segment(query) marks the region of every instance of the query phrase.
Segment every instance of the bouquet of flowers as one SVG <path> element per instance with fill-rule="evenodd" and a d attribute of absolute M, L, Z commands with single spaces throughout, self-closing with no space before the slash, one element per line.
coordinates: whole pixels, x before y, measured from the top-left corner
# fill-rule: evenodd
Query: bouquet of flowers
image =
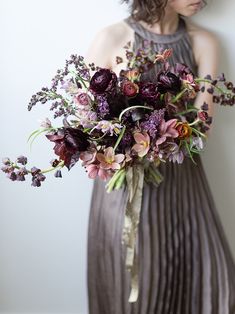
<path fill-rule="evenodd" d="M 227 81 L 223 74 L 214 79 L 209 76 L 202 78 L 195 77 L 187 65 L 178 63 L 171 66 L 168 60 L 174 52 L 170 49 L 153 53 L 152 48 L 139 49 L 136 53 L 130 51 L 130 42 L 125 46 L 128 63 L 126 68 L 121 70 L 118 77 L 111 69 L 97 67 L 94 63 L 86 64 L 82 56 L 73 55 L 67 60 L 64 68 L 58 70 L 52 81 L 51 87 L 44 87 L 31 98 L 28 108 L 29 111 L 38 103 L 45 104 L 50 102 L 50 110 L 54 112 L 54 119 L 62 117 L 62 125 L 58 127 L 53 126 L 52 122 L 47 118 L 41 123 L 40 127 L 30 135 L 28 140 L 32 143 L 38 135 L 45 133 L 46 138 L 54 144 L 54 152 L 57 157 L 51 160 L 51 167 L 43 170 L 36 167 L 26 168 L 27 157 L 21 155 L 14 161 L 4 157 L 2 171 L 13 181 L 25 181 L 25 176 L 30 175 L 32 179 L 32 186 L 39 187 L 46 178 L 45 174 L 54 170 L 54 177 L 62 177 L 61 168 L 66 167 L 69 171 L 79 160 L 87 172 L 89 178 L 105 180 L 107 192 L 124 187 L 128 188 L 129 196 L 126 208 L 122 242 L 127 246 L 126 265 L 131 274 L 131 283 L 132 287 L 129 302 L 136 302 L 138 295 L 138 282 L 137 259 L 135 246 L 141 206 L 142 192 L 144 182 L 158 186 L 164 178 L 158 169 L 159 164 L 166 161 L 182 163 L 185 158 L 190 158 L 195 163 L 194 156 L 203 150 L 206 133 L 212 122 L 212 118 L 208 113 L 208 104 L 204 103 L 200 109 L 194 106 L 194 100 L 199 92 L 207 92 L 211 94 L 215 103 L 232 106 L 235 102 L 235 89 L 232 83 Z M 143 79 L 143 73 L 154 67 L 157 62 L 161 68 L 153 81 Z M 116 57 L 117 64 L 122 63 L 122 58 Z"/>

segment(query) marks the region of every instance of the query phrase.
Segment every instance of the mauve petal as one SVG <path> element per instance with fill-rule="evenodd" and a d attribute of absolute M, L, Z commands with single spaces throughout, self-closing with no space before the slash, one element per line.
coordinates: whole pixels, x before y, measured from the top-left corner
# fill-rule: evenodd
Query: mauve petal
<path fill-rule="evenodd" d="M 120 163 L 123 161 L 125 156 L 122 154 L 117 154 L 116 156 L 115 154 L 114 160 L 115 162 Z"/>
<path fill-rule="evenodd" d="M 163 119 L 160 124 L 159 130 L 160 128 L 160 133 L 163 134 L 166 132 L 167 126 L 165 120 Z"/>
<path fill-rule="evenodd" d="M 108 171 L 102 170 L 104 169 L 99 169 L 98 174 L 98 175 L 101 179 L 105 181 L 106 180 L 107 180 L 109 176 L 107 172 Z"/>
<path fill-rule="evenodd" d="M 161 144 L 166 141 L 166 136 L 165 135 L 161 137 L 162 138 L 157 139 L 156 144 L 157 146 Z"/>
<path fill-rule="evenodd" d="M 149 146 L 145 148 L 140 152 L 138 154 L 139 157 L 144 157 L 147 153 L 149 150 Z"/>
<path fill-rule="evenodd" d="M 116 170 L 120 169 L 120 164 L 115 162 L 114 161 L 111 165 L 111 169 Z"/>
<path fill-rule="evenodd" d="M 171 119 L 166 122 L 166 126 L 167 128 L 170 127 L 174 127 L 176 125 L 177 121 L 177 119 Z"/>
<path fill-rule="evenodd" d="M 100 164 L 100 168 L 105 169 L 107 170 L 111 168 L 111 164 L 110 164 L 106 162 L 101 162 Z"/>
<path fill-rule="evenodd" d="M 144 148 L 144 146 L 140 144 L 134 144 L 132 148 L 134 150 L 137 152 L 139 152 L 143 150 Z"/>
<path fill-rule="evenodd" d="M 96 155 L 96 159 L 101 162 L 105 162 L 106 160 L 104 154 L 100 153 L 97 153 Z"/>
<path fill-rule="evenodd" d="M 136 142 L 138 143 L 142 141 L 146 141 L 146 139 L 144 135 L 142 133 L 136 132 L 137 133 L 133 133 L 135 134 L 133 135 Z"/>
<path fill-rule="evenodd" d="M 98 169 L 96 165 L 90 165 L 86 167 L 88 173 L 88 177 L 92 179 L 95 179 L 96 178 L 98 173 Z"/>
<path fill-rule="evenodd" d="M 179 134 L 177 130 L 173 128 L 169 128 L 171 129 L 168 129 L 166 133 L 163 135 L 166 137 L 170 137 L 175 138 L 179 136 Z"/>
<path fill-rule="evenodd" d="M 113 147 L 109 147 L 105 149 L 104 155 L 106 159 L 113 159 L 114 157 L 114 151 Z"/>

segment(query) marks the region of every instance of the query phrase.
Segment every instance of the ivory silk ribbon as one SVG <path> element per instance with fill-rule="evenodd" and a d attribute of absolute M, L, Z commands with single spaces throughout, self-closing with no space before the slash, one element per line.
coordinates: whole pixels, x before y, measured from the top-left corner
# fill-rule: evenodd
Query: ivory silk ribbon
<path fill-rule="evenodd" d="M 125 213 L 124 223 L 122 237 L 122 244 L 126 244 L 126 259 L 125 263 L 128 270 L 131 274 L 131 290 L 129 298 L 129 302 L 136 302 L 138 298 L 139 291 L 138 282 L 138 264 L 137 247 L 138 227 L 140 215 L 141 208 L 143 187 L 144 181 L 144 164 L 138 164 L 128 168 L 126 174 L 126 178 L 128 193 L 128 198 Z"/>

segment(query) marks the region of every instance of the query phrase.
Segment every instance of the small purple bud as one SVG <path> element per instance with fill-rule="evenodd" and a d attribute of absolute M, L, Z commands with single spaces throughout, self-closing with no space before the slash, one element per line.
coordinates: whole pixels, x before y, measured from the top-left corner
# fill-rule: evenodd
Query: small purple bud
<path fill-rule="evenodd" d="M 61 179 L 62 175 L 61 170 L 57 170 L 54 175 L 56 177 L 60 177 Z"/>
<path fill-rule="evenodd" d="M 32 167 L 34 168 L 31 168 L 32 175 L 34 176 L 39 173 L 40 173 L 41 170 L 36 167 Z"/>
<path fill-rule="evenodd" d="M 15 181 L 17 178 L 16 173 L 13 171 L 9 173 L 8 174 L 7 176 L 10 180 Z"/>
<path fill-rule="evenodd" d="M 7 157 L 2 159 L 2 163 L 5 165 L 10 165 L 10 159 Z"/>
<path fill-rule="evenodd" d="M 17 163 L 19 163 L 23 165 L 26 165 L 27 163 L 27 157 L 26 157 L 22 155 L 18 157 L 17 158 Z"/>
<path fill-rule="evenodd" d="M 202 110 L 207 111 L 208 109 L 208 105 L 205 101 L 201 107 Z"/>

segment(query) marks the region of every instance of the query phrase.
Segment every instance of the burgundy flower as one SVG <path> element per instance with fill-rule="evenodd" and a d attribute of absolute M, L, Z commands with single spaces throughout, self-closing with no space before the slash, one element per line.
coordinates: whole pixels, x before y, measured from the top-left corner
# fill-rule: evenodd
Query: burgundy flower
<path fill-rule="evenodd" d="M 91 92 L 95 95 L 103 94 L 110 91 L 116 86 L 117 82 L 117 75 L 112 71 L 108 69 L 100 69 L 93 75 L 90 82 L 90 86 L 89 88 Z"/>
<path fill-rule="evenodd" d="M 145 82 L 140 82 L 139 85 L 139 92 L 141 99 L 150 103 L 151 103 L 155 102 L 159 97 L 159 93 L 157 85 L 151 82 L 143 83 Z"/>
<path fill-rule="evenodd" d="M 192 72 L 190 68 L 186 65 L 182 63 L 176 63 L 174 67 L 174 72 L 175 74 L 180 76 L 181 77 L 188 74 L 192 74 Z"/>
<path fill-rule="evenodd" d="M 77 162 L 79 158 L 79 154 L 81 151 L 85 151 L 89 145 L 88 138 L 87 140 L 87 135 L 81 131 L 81 130 L 69 127 L 67 127 L 59 130 L 53 134 L 47 134 L 46 137 L 51 141 L 55 143 L 54 150 L 55 154 L 59 156 L 61 160 L 64 160 L 65 166 L 69 169 Z"/>
<path fill-rule="evenodd" d="M 205 122 L 208 118 L 208 113 L 205 111 L 200 111 L 199 113 L 198 111 L 198 116 L 200 120 Z"/>
<path fill-rule="evenodd" d="M 158 84 L 157 84 L 159 92 L 162 93 L 170 92 L 174 94 L 180 92 L 181 88 L 181 82 L 178 76 L 171 72 L 163 72 L 163 71 L 159 73 L 157 77 Z"/>
<path fill-rule="evenodd" d="M 138 93 L 139 89 L 138 85 L 130 81 L 124 81 L 122 85 L 122 90 L 123 94 L 129 97 L 133 97 Z"/>

